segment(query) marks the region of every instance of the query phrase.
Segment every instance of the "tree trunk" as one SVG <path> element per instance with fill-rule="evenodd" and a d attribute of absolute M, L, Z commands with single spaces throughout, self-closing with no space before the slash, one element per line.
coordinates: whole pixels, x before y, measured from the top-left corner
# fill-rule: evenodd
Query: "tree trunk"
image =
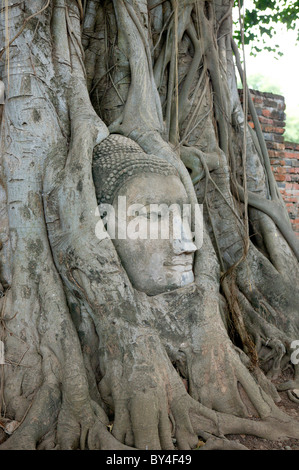
<path fill-rule="evenodd" d="M 291 227 L 286 210 L 273 177 L 261 133 L 252 131 L 246 122 L 237 91 L 233 55 L 240 69 L 238 51 L 232 40 L 231 1 L 85 0 L 13 1 L 1 11 L 1 52 L 0 73 L 7 92 L 1 120 L 1 291 L 0 339 L 5 344 L 5 363 L 0 366 L 0 423 L 5 432 L 0 449 L 174 449 L 194 449 L 200 436 L 210 448 L 228 444 L 224 435 L 246 433 L 270 439 L 299 437 L 299 424 L 278 409 L 279 394 L 270 379 L 277 379 L 285 368 L 292 367 L 293 379 L 278 385 L 278 390 L 298 389 L 298 365 L 291 364 L 292 342 L 299 338 L 298 242 Z M 134 289 L 110 239 L 99 240 L 95 235 L 95 226 L 102 223 L 96 212 L 97 202 L 92 169 L 94 147 L 101 153 L 101 145 L 112 133 L 129 137 L 122 151 L 130 153 L 130 141 L 138 145 L 141 152 L 163 158 L 177 169 L 192 204 L 204 204 L 204 242 L 194 261 L 195 282 L 187 287 L 151 297 Z"/>

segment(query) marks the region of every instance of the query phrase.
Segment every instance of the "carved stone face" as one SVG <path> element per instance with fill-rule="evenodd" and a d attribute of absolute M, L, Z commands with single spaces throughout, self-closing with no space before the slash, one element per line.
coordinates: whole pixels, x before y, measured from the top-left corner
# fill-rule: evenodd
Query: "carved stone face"
<path fill-rule="evenodd" d="M 188 198 L 184 187 L 180 180 L 177 176 L 164 176 L 157 174 L 144 173 L 127 181 L 115 195 L 113 206 L 117 216 L 120 203 L 120 197 L 126 197 L 126 208 L 132 207 L 133 203 L 143 205 L 143 210 L 126 217 L 127 230 L 132 234 L 132 225 L 140 232 L 141 227 L 147 227 L 147 234 L 146 239 L 128 237 L 121 240 L 118 235 L 118 226 L 125 221 L 117 217 L 115 225 L 116 231 L 116 236 L 113 242 L 130 279 L 136 289 L 150 295 L 155 295 L 175 289 L 191 283 L 195 280 L 192 269 L 194 252 L 196 251 L 196 247 L 192 240 L 190 224 L 190 215 L 183 217 L 183 205 L 188 205 Z M 162 213 L 156 210 L 157 205 L 164 204 L 164 208 L 175 204 L 173 211 L 162 210 Z M 165 229 L 169 220 L 169 234 Z M 158 235 L 155 240 L 151 235 L 156 234 L 158 228 Z M 164 237 L 166 233 L 167 238 L 162 239 L 161 229 Z M 177 210 L 180 214 L 179 218 Z"/>

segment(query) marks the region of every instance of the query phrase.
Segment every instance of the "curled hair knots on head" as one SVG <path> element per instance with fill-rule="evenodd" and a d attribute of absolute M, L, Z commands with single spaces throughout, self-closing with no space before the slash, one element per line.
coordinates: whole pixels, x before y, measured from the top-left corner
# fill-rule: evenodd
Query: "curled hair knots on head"
<path fill-rule="evenodd" d="M 176 168 L 161 158 L 154 155 L 146 154 L 136 142 L 126 137 L 115 134 L 111 134 L 93 149 L 93 176 L 98 204 L 103 203 L 112 203 L 116 193 L 127 180 L 139 174 L 150 173 L 160 174 L 165 176 L 174 175 L 179 176 Z"/>

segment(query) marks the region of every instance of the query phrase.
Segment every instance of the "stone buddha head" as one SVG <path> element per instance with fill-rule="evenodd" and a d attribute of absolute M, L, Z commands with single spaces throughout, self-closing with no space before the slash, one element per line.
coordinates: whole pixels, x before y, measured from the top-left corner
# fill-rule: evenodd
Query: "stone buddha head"
<path fill-rule="evenodd" d="M 155 295 L 176 289 L 194 282 L 193 267 L 193 261 L 194 253 L 197 249 L 192 237 L 189 204 L 187 194 L 175 168 L 159 157 L 145 154 L 141 148 L 134 141 L 119 135 L 111 135 L 94 149 L 93 164 L 93 174 L 98 204 L 104 207 L 112 207 L 113 211 L 107 211 L 107 230 L 112 240 L 133 287 L 149 295 Z M 108 218 L 113 216 L 113 221 Z"/>

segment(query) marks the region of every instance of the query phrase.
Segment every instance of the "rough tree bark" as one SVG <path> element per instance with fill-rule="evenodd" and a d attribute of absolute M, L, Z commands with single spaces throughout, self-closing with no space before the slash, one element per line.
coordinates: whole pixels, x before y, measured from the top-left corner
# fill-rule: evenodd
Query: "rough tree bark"
<path fill-rule="evenodd" d="M 298 245 L 272 174 L 261 132 L 253 133 L 247 126 L 236 85 L 234 55 L 240 71 L 238 51 L 232 40 L 231 1 L 175 0 L 58 0 L 12 1 L 1 10 L 1 77 L 7 90 L 1 125 L 1 297 L 0 336 L 5 345 L 5 364 L 1 366 L 0 408 L 1 424 L 6 432 L 1 449 L 128 449 L 173 449 L 188 449 L 196 447 L 199 435 L 206 443 L 205 448 L 230 447 L 226 434 L 246 433 L 271 439 L 299 437 L 299 425 L 275 406 L 280 396 L 269 379 L 277 378 L 286 367 L 292 367 L 294 379 L 277 387 L 283 391 L 298 388 L 298 366 L 290 366 L 291 342 L 299 338 Z M 143 151 L 166 159 L 177 167 L 191 201 L 204 203 L 205 229 L 203 247 L 197 253 L 194 269 L 197 281 L 189 287 L 150 298 L 132 288 L 110 239 L 99 241 L 95 236 L 97 202 L 92 174 L 93 149 L 112 133 L 125 135 L 139 144 Z"/>

